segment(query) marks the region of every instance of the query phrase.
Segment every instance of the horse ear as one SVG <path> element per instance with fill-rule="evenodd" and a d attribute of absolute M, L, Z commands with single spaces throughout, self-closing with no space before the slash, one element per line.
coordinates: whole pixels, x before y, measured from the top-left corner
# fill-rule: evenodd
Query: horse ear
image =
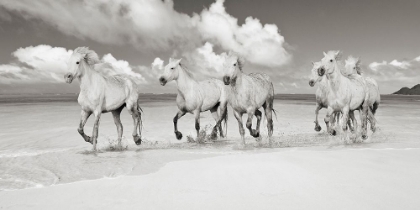
<path fill-rule="evenodd" d="M 171 57 L 169 59 L 169 63 L 173 62 L 174 59 Z"/>
<path fill-rule="evenodd" d="M 314 67 L 315 64 L 312 60 L 311 62 Z"/>
<path fill-rule="evenodd" d="M 182 59 L 181 57 L 178 61 L 178 64 L 180 64 L 182 60 Z"/>
<path fill-rule="evenodd" d="M 324 51 L 323 54 L 325 58 L 327 55 Z"/>
<path fill-rule="evenodd" d="M 341 60 L 342 55 L 341 51 L 337 51 L 335 54 L 335 60 Z"/>

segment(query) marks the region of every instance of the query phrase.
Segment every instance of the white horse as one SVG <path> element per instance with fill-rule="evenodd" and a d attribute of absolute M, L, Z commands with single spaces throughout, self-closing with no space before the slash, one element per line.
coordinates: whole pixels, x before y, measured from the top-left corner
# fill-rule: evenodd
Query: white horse
<path fill-rule="evenodd" d="M 141 109 L 138 103 L 139 95 L 136 83 L 131 79 L 126 76 L 122 75 L 107 76 L 101 73 L 103 71 L 113 69 L 112 64 L 100 63 L 98 56 L 93 50 L 90 50 L 86 47 L 77 47 L 69 59 L 68 68 L 69 73 L 64 76 L 66 83 L 71 83 L 74 78 L 78 78 L 80 82 L 80 93 L 78 97 L 78 102 L 82 109 L 81 114 L 81 118 L 78 131 L 85 141 L 93 144 L 93 149 L 96 150 L 99 124 L 101 113 L 112 112 L 118 133 L 118 141 L 120 146 L 123 131 L 123 127 L 120 120 L 120 113 L 125 106 L 133 118 L 134 124 L 133 137 L 134 141 L 137 145 L 141 145 Z M 86 122 L 92 113 L 95 117 L 92 138 L 86 135 L 83 130 Z M 138 128 L 140 137 L 137 132 Z"/>
<path fill-rule="evenodd" d="M 274 94 L 274 87 L 268 75 L 257 73 L 244 74 L 242 71 L 244 60 L 234 53 L 229 52 L 224 64 L 224 72 L 225 74 L 223 78 L 225 85 L 230 85 L 231 91 L 231 96 L 229 99 L 229 103 L 234 111 L 234 115 L 238 122 L 240 135 L 241 135 L 241 144 L 244 145 L 245 141 L 244 137 L 245 131 L 243 127 L 242 115 L 247 112 L 248 118 L 246 125 L 251 135 L 256 138 L 259 137 L 260 129 L 260 125 L 262 114 L 258 109 L 263 106 L 267 120 L 267 125 L 270 144 L 271 144 L 271 137 L 273 133 L 273 127 L 272 112 L 274 112 L 273 106 Z M 252 129 L 252 119 L 255 114 L 257 121 L 256 129 Z"/>
<path fill-rule="evenodd" d="M 229 94 L 228 90 L 220 80 L 212 79 L 201 81 L 196 81 L 188 70 L 183 67 L 181 63 L 181 59 L 178 60 L 170 58 L 169 62 L 165 67 L 163 75 L 158 79 L 163 87 L 168 82 L 175 80 L 178 88 L 178 93 L 176 101 L 179 109 L 173 120 L 174 124 L 174 129 L 176 137 L 179 141 L 182 137 L 182 133 L 178 131 L 177 124 L 178 119 L 179 119 L 187 113 L 195 114 L 195 128 L 197 133 L 197 137 L 199 136 L 200 124 L 200 113 L 210 110 L 211 113 L 216 122 L 211 135 L 213 139 L 217 138 L 217 129 L 219 129 L 220 135 L 222 138 L 224 136 L 221 123 L 224 119 L 226 126 L 227 122 L 227 107 Z"/>
<path fill-rule="evenodd" d="M 319 76 L 323 76 L 325 74 L 328 81 L 328 86 L 330 90 L 327 97 L 328 99 L 328 110 L 327 115 L 330 119 L 326 122 L 333 121 L 333 112 L 341 111 L 343 115 L 343 122 L 348 122 L 349 112 L 352 111 L 361 109 L 362 133 L 362 139 L 367 139 L 367 118 L 369 106 L 368 102 L 369 100 L 369 91 L 363 78 L 359 75 L 355 74 L 349 75 L 349 77 L 344 76 L 341 72 L 342 65 L 338 63 L 341 61 L 341 51 L 330 51 L 327 53 L 324 52 L 324 57 L 321 61 L 321 67 L 318 68 L 318 72 Z M 347 131 L 347 123 L 342 123 L 342 129 Z M 330 127 L 329 133 L 334 134 L 335 130 Z"/>
<path fill-rule="evenodd" d="M 369 90 L 369 100 L 368 104 L 370 109 L 368 113 L 368 119 L 371 125 L 371 129 L 374 133 L 376 129 L 376 120 L 374 116 L 378 107 L 379 107 L 380 101 L 380 96 L 379 87 L 377 83 L 374 79 L 369 77 L 365 77 L 366 84 Z M 351 56 L 349 56 L 345 61 L 345 65 L 346 73 L 349 74 L 358 74 L 363 76 L 361 66 L 361 62 L 360 58 L 355 58 Z"/>
<path fill-rule="evenodd" d="M 319 132 L 321 130 L 321 126 L 319 124 L 318 119 L 319 111 L 324 108 L 328 108 L 328 95 L 330 90 L 328 87 L 328 82 L 325 75 L 321 76 L 318 74 L 318 70 L 321 66 L 321 62 L 317 62 L 312 62 L 313 66 L 310 77 L 309 84 L 312 87 L 316 85 L 314 84 L 318 84 L 315 95 L 316 97 L 315 122 L 314 120 L 315 126 L 314 130 Z M 328 131 L 330 124 L 332 127 L 334 123 L 339 121 L 340 116 L 340 112 L 335 112 L 333 113 L 334 117 L 334 121 L 330 123 L 326 123 L 330 120 L 325 118 L 324 119 L 324 120 L 326 124 L 327 128 Z M 348 124 L 351 130 L 353 130 L 353 128 L 350 121 L 348 121 Z M 353 119 L 354 115 L 353 116 L 353 112 L 350 112 L 350 118 Z"/>

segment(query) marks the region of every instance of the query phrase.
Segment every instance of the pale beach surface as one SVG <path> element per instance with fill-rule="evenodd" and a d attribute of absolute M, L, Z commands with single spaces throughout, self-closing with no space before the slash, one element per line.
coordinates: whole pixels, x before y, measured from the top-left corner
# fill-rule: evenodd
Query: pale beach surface
<path fill-rule="evenodd" d="M 194 122 L 192 115 L 187 115 L 179 120 L 179 130 L 185 135 L 181 141 L 175 139 L 172 120 L 178 108 L 170 96 L 145 95 L 142 104 L 144 112 L 144 143 L 137 147 L 131 138 L 132 124 L 131 116 L 124 110 L 122 116 L 125 138 L 123 142 L 127 149 L 121 151 L 112 149 L 116 144 L 116 129 L 110 114 L 103 115 L 99 130 L 99 153 L 91 152 L 91 145 L 83 141 L 77 132 L 80 109 L 74 96 L 62 96 L 50 95 L 32 98 L 25 96 L 2 96 L 0 99 L 0 209 L 208 209 L 406 209 L 418 209 L 420 202 L 418 195 L 420 188 L 420 101 L 420 97 L 396 96 L 384 97 L 377 113 L 378 131 L 373 134 L 369 131 L 369 140 L 353 143 L 352 139 L 361 140 L 355 135 L 340 134 L 334 138 L 326 133 L 323 121 L 325 110 L 321 110 L 319 119 L 322 129 L 319 133 L 314 131 L 315 105 L 312 95 L 280 95 L 275 102 L 278 117 L 274 122 L 274 143 L 272 147 L 267 146 L 266 124 L 262 123 L 262 144 L 257 143 L 246 130 L 247 146 L 243 149 L 238 149 L 235 144 L 239 137 L 238 127 L 230 109 L 227 138 L 201 144 L 187 142 L 187 135 L 195 137 Z M 210 113 L 202 113 L 201 128 L 215 124 Z M 93 123 L 89 119 L 85 131 L 90 135 Z"/>

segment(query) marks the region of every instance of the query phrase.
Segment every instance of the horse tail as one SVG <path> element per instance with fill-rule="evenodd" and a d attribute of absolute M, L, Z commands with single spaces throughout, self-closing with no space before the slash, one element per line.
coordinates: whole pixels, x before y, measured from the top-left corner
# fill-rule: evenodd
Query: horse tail
<path fill-rule="evenodd" d="M 372 114 L 375 115 L 377 109 L 379 105 L 379 104 L 380 103 L 376 102 L 372 105 L 371 110 Z"/>
<path fill-rule="evenodd" d="M 227 135 L 227 131 L 228 125 L 227 127 L 228 115 L 228 111 L 227 106 L 225 110 L 225 111 L 222 117 L 222 118 L 224 122 L 225 132 L 224 136 L 226 137 Z"/>
<path fill-rule="evenodd" d="M 273 108 L 272 107 L 272 112 L 273 112 L 276 118 L 276 121 L 278 121 L 277 116 L 277 111 Z"/>

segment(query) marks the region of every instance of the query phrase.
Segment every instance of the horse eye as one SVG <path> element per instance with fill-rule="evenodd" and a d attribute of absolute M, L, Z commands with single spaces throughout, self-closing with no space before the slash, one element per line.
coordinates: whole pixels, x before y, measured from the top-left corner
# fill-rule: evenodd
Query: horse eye
<path fill-rule="evenodd" d="M 356 67 L 352 68 L 355 69 L 356 69 Z"/>
<path fill-rule="evenodd" d="M 173 67 L 170 69 L 173 70 L 175 68 Z"/>
<path fill-rule="evenodd" d="M 333 62 L 332 58 L 330 61 L 331 62 Z"/>
<path fill-rule="evenodd" d="M 233 65 L 236 66 L 236 63 Z"/>
<path fill-rule="evenodd" d="M 76 64 L 79 64 L 79 62 L 76 62 Z"/>

